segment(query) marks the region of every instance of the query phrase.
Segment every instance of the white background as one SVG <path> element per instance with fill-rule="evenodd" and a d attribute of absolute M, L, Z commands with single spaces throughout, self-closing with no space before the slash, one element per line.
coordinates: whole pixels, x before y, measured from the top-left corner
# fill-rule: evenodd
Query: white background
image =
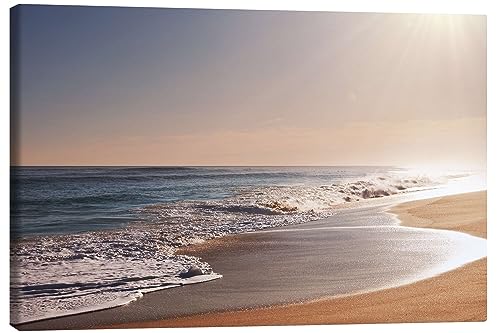
<path fill-rule="evenodd" d="M 364 12 L 476 14 L 487 15 L 488 51 L 488 234 L 488 320 L 483 323 L 447 323 L 352 325 L 265 327 L 181 329 L 116 330 L 112 332 L 156 332 L 160 331 L 189 333 L 194 332 L 260 332 L 271 332 L 280 331 L 301 332 L 305 330 L 317 332 L 365 332 L 412 332 L 429 331 L 452 332 L 491 331 L 499 323 L 498 290 L 499 277 L 498 268 L 498 191 L 500 167 L 498 163 L 498 152 L 500 143 L 498 134 L 500 130 L 498 97 L 500 93 L 498 81 L 500 55 L 498 49 L 500 38 L 500 13 L 494 1 L 464 0 L 349 0 L 290 0 L 286 1 L 272 0 L 201 0 L 127 1 L 123 0 L 83 1 L 48 1 L 39 2 L 39 4 L 156 7 L 266 9 L 309 10 Z M 21 3 L 32 4 L 37 3 L 30 1 L 2 1 L 0 16 L 0 38 L 2 47 L 0 73 L 2 77 L 0 81 L 1 88 L 0 131 L 0 192 L 1 196 L 0 205 L 1 282 L 0 289 L 0 327 L 9 331 L 15 331 L 9 324 L 9 214 L 9 74 L 9 8 Z"/>

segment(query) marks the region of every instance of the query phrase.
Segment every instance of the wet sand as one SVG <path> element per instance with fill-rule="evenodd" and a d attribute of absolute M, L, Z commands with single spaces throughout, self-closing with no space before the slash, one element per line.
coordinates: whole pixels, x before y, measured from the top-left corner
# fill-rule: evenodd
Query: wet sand
<path fill-rule="evenodd" d="M 328 300 L 319 300 L 301 304 L 294 304 L 286 306 L 190 316 L 167 320 L 154 321 L 111 326 L 117 328 L 187 327 L 273 325 L 307 325 L 322 324 L 420 322 L 473 321 L 486 321 L 486 259 L 482 259 L 458 269 L 427 280 L 422 281 L 409 285 L 365 294 Z"/>
<path fill-rule="evenodd" d="M 199 254 L 212 265 L 215 271 L 225 274 L 223 279 L 191 286 L 148 294 L 141 299 L 126 306 L 102 311 L 48 320 L 16 326 L 20 329 L 93 328 L 100 327 L 164 327 L 264 325 L 436 321 L 478 321 L 486 319 L 486 259 L 482 259 L 450 272 L 422 281 L 391 289 L 391 284 L 397 284 L 405 277 L 415 280 L 428 265 L 437 266 L 451 254 L 441 254 L 435 246 L 437 237 L 448 237 L 443 244 L 451 252 L 464 248 L 462 243 L 477 239 L 457 232 L 457 240 L 449 239 L 449 233 L 417 228 L 403 228 L 390 225 L 395 221 L 387 214 L 380 213 L 381 208 L 369 208 L 343 212 L 334 218 L 277 230 L 228 237 L 191 248 L 189 254 Z M 442 222 L 445 229 L 454 229 L 453 220 L 449 216 L 455 212 L 455 223 L 458 230 L 464 227 L 460 214 L 468 214 L 467 227 L 485 237 L 486 227 L 485 192 L 415 202 L 403 210 L 404 204 L 392 209 L 408 223 L 413 219 L 425 220 L 435 228 Z M 352 259 L 352 254 L 358 253 L 348 243 L 368 240 L 366 255 Z M 364 227 L 354 230 L 364 215 L 367 220 L 375 218 L 382 227 L 374 228 Z M 350 279 L 342 274 L 342 264 L 349 268 L 350 272 L 357 272 Z M 358 295 L 325 299 L 325 296 L 336 296 L 357 291 L 362 293 Z M 371 293 L 363 289 L 367 284 L 376 289 L 389 288 Z M 338 229 L 340 220 L 350 226 Z M 475 202 L 464 211 L 463 203 Z M 300 299 L 317 299 L 297 304 Z M 427 244 L 429 237 L 435 239 Z M 336 256 L 330 261 L 333 252 Z M 276 305 L 265 308 L 269 304 Z"/>
<path fill-rule="evenodd" d="M 334 299 L 313 301 L 308 303 L 241 311 L 200 315 L 181 318 L 143 323 L 136 323 L 118 327 L 175 327 L 210 326 L 282 325 L 356 323 L 425 322 L 448 321 L 486 321 L 486 257 L 447 273 L 408 285 L 364 294 Z M 457 230 L 481 237 L 486 238 L 486 191 L 432 199 L 422 200 L 401 204 L 390 210 L 401 219 L 403 225 L 453 230 Z"/>
<path fill-rule="evenodd" d="M 353 323 L 425 322 L 448 321 L 486 321 L 486 257 L 447 273 L 405 286 L 359 295 L 328 300 L 320 300 L 301 304 L 231 312 L 200 315 L 181 318 L 143 323 L 136 323 L 118 327 L 176 327 L 211 326 L 283 325 Z M 430 228 L 455 230 L 486 238 L 486 191 L 404 203 L 396 206 L 390 212 L 397 214 L 403 225 Z"/>

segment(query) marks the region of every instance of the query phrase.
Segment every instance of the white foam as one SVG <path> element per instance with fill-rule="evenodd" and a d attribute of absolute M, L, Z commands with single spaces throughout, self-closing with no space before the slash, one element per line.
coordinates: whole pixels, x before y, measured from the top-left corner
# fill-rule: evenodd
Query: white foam
<path fill-rule="evenodd" d="M 51 297 L 23 298 L 18 299 L 11 304 L 11 323 L 17 324 L 36 321 L 40 320 L 108 309 L 128 304 L 142 297 L 147 293 L 188 285 L 206 282 L 221 278 L 220 274 L 211 273 L 192 277 L 184 279 L 173 279 L 170 281 L 163 281 L 167 285 L 156 286 L 150 281 L 138 281 L 133 285 L 128 287 L 138 289 L 134 291 L 114 291 L 112 292 L 100 290 L 86 295 L 74 296 L 68 299 L 61 298 L 61 295 L 55 295 Z"/>
<path fill-rule="evenodd" d="M 365 179 L 345 181 L 341 183 L 321 185 L 275 186 L 263 186 L 242 191 L 227 199 L 208 201 L 185 201 L 147 206 L 136 211 L 148 222 L 139 222 L 120 229 L 56 236 L 36 237 L 15 242 L 11 247 L 11 319 L 13 323 L 18 323 L 103 309 L 127 304 L 147 292 L 213 280 L 222 277 L 213 272 L 209 264 L 195 257 L 175 255 L 175 248 L 230 234 L 248 232 L 302 223 L 332 216 L 339 205 L 348 201 L 363 201 L 373 198 L 412 193 L 423 188 L 442 186 L 447 179 L 442 177 L 431 179 L 424 176 L 412 177 L 408 175 L 380 174 Z M 193 265 L 200 267 L 205 274 L 184 279 L 178 277 L 179 273 Z"/>

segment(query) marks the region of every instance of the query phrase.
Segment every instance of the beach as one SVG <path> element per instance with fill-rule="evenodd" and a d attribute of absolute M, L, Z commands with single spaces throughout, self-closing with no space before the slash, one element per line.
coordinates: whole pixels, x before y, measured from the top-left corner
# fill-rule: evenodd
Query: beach
<path fill-rule="evenodd" d="M 346 323 L 366 323 L 480 321 L 486 321 L 486 274 L 487 260 L 484 258 L 447 273 L 405 286 L 349 297 L 313 301 L 308 303 L 233 312 L 209 314 L 166 320 L 115 326 L 116 327 L 171 327 L 216 326 L 277 325 L 335 324 Z M 486 238 L 486 192 L 471 193 L 405 203 L 397 206 L 390 211 L 397 214 L 402 221 L 402 225 L 453 230 L 457 230 Z"/>
<path fill-rule="evenodd" d="M 390 212 L 399 215 L 404 225 L 414 225 L 418 219 L 418 228 L 393 225 L 397 221 L 393 215 L 385 213 L 387 206 L 343 210 L 333 218 L 259 232 L 228 236 L 183 249 L 181 253 L 200 256 L 211 264 L 214 270 L 223 274 L 223 278 L 215 281 L 151 293 L 128 305 L 105 310 L 17 325 L 18 329 L 172 327 L 265 325 L 397 322 L 456 321 L 478 321 L 486 319 L 486 259 L 476 260 L 482 257 L 481 253 L 465 260 L 471 263 L 449 272 L 444 272 L 443 263 L 454 259 L 447 254 L 474 247 L 482 239 L 462 233 L 443 231 L 425 228 L 430 225 L 450 230 L 468 228 L 478 236 L 486 238 L 486 191 L 406 203 L 390 208 Z M 362 226 L 374 219 L 380 225 L 375 228 Z M 342 273 L 343 265 L 354 275 L 350 277 Z M 360 252 L 360 244 L 366 244 Z M 435 248 L 436 243 L 444 248 Z"/>

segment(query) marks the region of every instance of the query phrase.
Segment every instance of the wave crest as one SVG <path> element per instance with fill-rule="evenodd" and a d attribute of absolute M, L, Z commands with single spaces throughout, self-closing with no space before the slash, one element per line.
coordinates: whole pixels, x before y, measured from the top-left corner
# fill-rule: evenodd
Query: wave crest
<path fill-rule="evenodd" d="M 440 183 L 425 177 L 401 178 L 385 175 L 374 177 L 328 185 L 262 186 L 242 190 L 231 197 L 218 200 L 188 200 L 150 205 L 134 210 L 144 222 L 136 222 L 122 228 L 56 236 L 39 236 L 14 242 L 11 247 L 11 265 L 13 272 L 11 283 L 11 313 L 17 314 L 13 321 L 21 322 L 48 316 L 67 314 L 77 308 L 105 307 L 109 304 L 124 304 L 143 292 L 185 284 L 186 280 L 179 277 L 189 267 L 198 266 L 204 275 L 191 277 L 194 282 L 221 277 L 212 271 L 210 265 L 199 258 L 175 254 L 175 248 L 226 235 L 302 223 L 334 215 L 336 207 L 345 203 L 398 194 Z"/>

